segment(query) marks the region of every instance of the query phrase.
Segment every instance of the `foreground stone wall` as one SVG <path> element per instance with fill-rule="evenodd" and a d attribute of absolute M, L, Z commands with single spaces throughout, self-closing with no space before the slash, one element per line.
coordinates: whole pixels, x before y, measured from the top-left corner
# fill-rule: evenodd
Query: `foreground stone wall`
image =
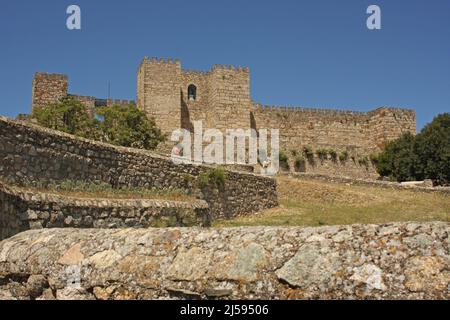
<path fill-rule="evenodd" d="M 157 155 L 148 151 L 114 146 L 81 138 L 37 126 L 13 121 L 0 116 L 0 179 L 13 184 L 29 186 L 44 184 L 51 181 L 78 180 L 109 183 L 114 187 L 155 188 L 166 190 L 180 189 L 191 193 L 208 202 L 211 213 L 214 217 L 229 217 L 253 213 L 277 205 L 276 181 L 272 178 L 231 171 L 227 171 L 225 185 L 219 189 L 213 186 L 199 189 L 196 181 L 201 173 L 207 173 L 213 167 L 203 165 L 175 164 L 167 157 Z"/>
<path fill-rule="evenodd" d="M 269 227 L 210 229 L 191 228 L 102 230 L 96 229 L 49 229 L 28 231 L 0 242 L 0 296 L 7 298 L 71 299 L 166 299 L 170 298 L 271 299 L 301 299 L 305 298 L 342 299 L 366 298 L 375 299 L 449 299 L 450 265 L 449 257 L 450 223 L 435 222 L 431 223 L 401 223 L 378 225 L 333 226 L 316 228 L 282 227 Z M 78 288 L 72 282 L 80 284 Z"/>
<path fill-rule="evenodd" d="M 210 217 L 207 203 L 203 199 L 189 202 L 179 201 L 136 199 L 136 200 L 80 198 L 70 197 L 61 195 L 27 191 L 5 185 L 0 182 L 0 240 L 7 238 L 22 231 L 33 229 L 64 227 L 87 228 L 99 228 L 154 227 L 206 225 L 210 225 Z"/>

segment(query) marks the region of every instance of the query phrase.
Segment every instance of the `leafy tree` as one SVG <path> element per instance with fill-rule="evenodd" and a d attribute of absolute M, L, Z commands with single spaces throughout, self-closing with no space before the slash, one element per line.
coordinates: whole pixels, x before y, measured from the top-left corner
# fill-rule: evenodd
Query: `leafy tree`
<path fill-rule="evenodd" d="M 420 165 L 417 170 L 421 177 L 432 179 L 440 183 L 450 183 L 450 113 L 444 113 L 434 118 L 432 122 L 424 127 L 421 132 L 416 138 L 415 149 Z"/>
<path fill-rule="evenodd" d="M 88 114 L 85 106 L 77 100 L 71 97 L 61 99 L 63 100 L 59 103 L 55 103 L 45 107 L 35 108 L 32 113 L 32 118 L 36 119 L 40 125 L 53 129 L 76 135 L 86 136 L 90 136 L 92 130 L 96 130 L 95 125 L 94 127 Z"/>
<path fill-rule="evenodd" d="M 383 176 L 389 176 L 399 181 L 431 179 L 440 184 L 445 184 L 450 182 L 450 114 L 446 113 L 437 116 L 431 123 L 424 127 L 420 133 L 415 136 L 407 132 L 397 139 L 388 143 L 383 151 L 378 155 L 376 164 L 378 173 Z"/>
<path fill-rule="evenodd" d="M 399 181 L 407 181 L 416 180 L 416 176 L 417 158 L 414 151 L 415 136 L 410 133 L 406 133 L 397 139 L 387 143 L 383 152 L 378 156 L 377 169 L 378 173 L 383 176 L 390 176 Z"/>
<path fill-rule="evenodd" d="M 102 132 L 104 141 L 117 145 L 136 148 L 147 149 L 154 149 L 161 142 L 165 140 L 165 137 L 162 133 L 153 120 L 148 119 L 145 113 L 139 110 L 134 105 L 121 106 L 123 105 L 115 105 L 113 106 L 109 106 L 97 108 L 96 113 L 104 119 L 99 122 L 100 131 Z"/>
<path fill-rule="evenodd" d="M 161 142 L 165 140 L 165 135 L 157 128 L 153 119 L 148 119 L 145 113 L 139 110 L 133 105 L 124 106 L 120 105 L 107 106 L 96 108 L 95 112 L 100 119 L 91 116 L 88 112 L 87 108 L 80 102 L 72 97 L 61 99 L 61 102 L 33 110 L 32 117 L 42 126 L 87 138 L 122 146 L 145 149 L 153 149 Z"/>

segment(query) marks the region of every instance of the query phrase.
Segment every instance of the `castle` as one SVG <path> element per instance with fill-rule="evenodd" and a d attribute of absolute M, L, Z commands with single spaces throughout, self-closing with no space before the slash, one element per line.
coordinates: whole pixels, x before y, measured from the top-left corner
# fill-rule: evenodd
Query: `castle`
<path fill-rule="evenodd" d="M 145 57 L 140 64 L 137 73 L 137 97 L 136 106 L 154 119 L 163 132 L 169 133 L 178 128 L 192 129 L 192 121 L 202 120 L 204 128 L 213 128 L 221 130 L 238 128 L 249 129 L 273 128 L 280 130 L 280 148 L 286 152 L 301 151 L 306 145 L 313 150 L 325 149 L 348 153 L 361 156 L 379 152 L 385 143 L 400 136 L 404 132 L 416 133 L 415 112 L 407 109 L 383 107 L 367 112 L 350 111 L 296 107 L 285 107 L 265 106 L 253 101 L 250 94 L 250 73 L 248 68 L 216 65 L 206 72 L 183 70 L 180 61 L 167 60 Z M 66 75 L 36 73 L 33 83 L 32 108 L 44 106 L 68 95 L 68 79 Z M 71 95 L 85 104 L 91 112 L 95 106 L 134 103 L 134 101 L 105 99 L 76 95 Z"/>

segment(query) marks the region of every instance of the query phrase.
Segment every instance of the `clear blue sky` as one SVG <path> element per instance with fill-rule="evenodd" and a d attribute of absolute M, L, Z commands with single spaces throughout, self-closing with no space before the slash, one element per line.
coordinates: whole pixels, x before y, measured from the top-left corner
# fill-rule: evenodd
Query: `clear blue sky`
<path fill-rule="evenodd" d="M 43 71 L 68 74 L 70 82 L 69 92 L 100 97 L 107 97 L 107 82 L 111 80 L 111 94 L 113 98 L 136 99 L 136 70 L 141 59 L 146 55 L 151 56 L 180 58 L 183 68 L 206 70 L 216 63 L 249 66 L 251 71 L 251 95 L 256 102 L 274 105 L 295 105 L 360 110 L 368 110 L 384 105 L 407 107 L 416 109 L 418 130 L 437 114 L 450 111 L 450 0 L 379 0 L 237 1 L 192 0 L 188 1 L 107 1 L 63 0 L 45 1 L 3 0 L 0 11 L 0 114 L 12 117 L 19 113 L 29 113 L 31 100 L 31 83 L 34 72 Z M 82 31 L 70 31 L 66 29 L 66 7 L 71 4 L 80 5 L 82 12 Z M 366 9 L 371 4 L 380 5 L 382 12 L 382 30 L 371 31 L 366 28 Z"/>

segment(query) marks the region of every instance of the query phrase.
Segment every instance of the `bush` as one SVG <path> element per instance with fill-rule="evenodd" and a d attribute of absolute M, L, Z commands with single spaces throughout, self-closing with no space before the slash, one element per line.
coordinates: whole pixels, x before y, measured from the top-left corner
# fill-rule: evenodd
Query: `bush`
<path fill-rule="evenodd" d="M 343 151 L 341 154 L 340 152 L 339 159 L 342 163 L 343 162 L 347 161 L 349 157 L 348 151 Z"/>
<path fill-rule="evenodd" d="M 364 157 L 359 159 L 358 161 L 359 165 L 364 166 L 367 168 L 369 165 L 369 160 L 367 156 Z"/>
<path fill-rule="evenodd" d="M 335 162 L 337 159 L 337 152 L 335 150 L 331 149 L 327 151 L 329 152 L 328 153 L 333 161 Z"/>
<path fill-rule="evenodd" d="M 375 165 L 377 164 L 379 155 L 377 154 L 376 154 L 373 153 L 369 155 L 369 158 L 371 162 Z"/>
<path fill-rule="evenodd" d="M 328 154 L 328 150 L 324 149 L 319 149 L 315 151 L 317 152 L 316 153 L 320 160 L 324 160 L 326 159 Z"/>
<path fill-rule="evenodd" d="M 148 119 L 145 113 L 139 110 L 133 105 L 124 106 L 118 105 L 99 107 L 94 112 L 104 120 L 99 120 L 89 115 L 85 106 L 80 102 L 72 97 L 61 99 L 61 102 L 47 106 L 34 109 L 31 116 L 42 126 L 86 138 L 100 141 L 122 146 L 145 149 L 154 149 L 159 143 L 164 141 L 166 138 L 156 126 L 155 122 L 151 119 Z"/>
<path fill-rule="evenodd" d="M 377 164 L 377 170 L 380 175 L 394 178 L 398 181 L 431 179 L 439 184 L 448 184 L 450 181 L 450 113 L 445 113 L 435 117 L 431 123 L 425 126 L 417 136 L 407 133 L 395 140 L 388 143 L 382 153 L 379 154 Z"/>
<path fill-rule="evenodd" d="M 291 152 L 292 156 L 296 157 L 297 155 L 297 151 L 295 150 L 291 150 Z"/>
<path fill-rule="evenodd" d="M 296 171 L 304 171 L 305 167 L 305 159 L 302 157 L 297 157 L 295 160 L 295 167 Z"/>
<path fill-rule="evenodd" d="M 310 162 L 313 161 L 314 157 L 314 154 L 311 147 L 307 146 L 306 145 L 303 149 L 303 154 L 304 152 L 305 156 Z"/>
<path fill-rule="evenodd" d="M 282 162 L 287 162 L 288 160 L 288 156 L 282 151 L 280 151 L 279 154 L 279 161 Z"/>
<path fill-rule="evenodd" d="M 222 187 L 225 185 L 226 179 L 226 173 L 224 169 L 219 167 L 217 168 L 209 169 L 208 171 L 201 173 L 198 177 L 198 181 L 199 187 L 204 188 L 208 186 Z"/>

